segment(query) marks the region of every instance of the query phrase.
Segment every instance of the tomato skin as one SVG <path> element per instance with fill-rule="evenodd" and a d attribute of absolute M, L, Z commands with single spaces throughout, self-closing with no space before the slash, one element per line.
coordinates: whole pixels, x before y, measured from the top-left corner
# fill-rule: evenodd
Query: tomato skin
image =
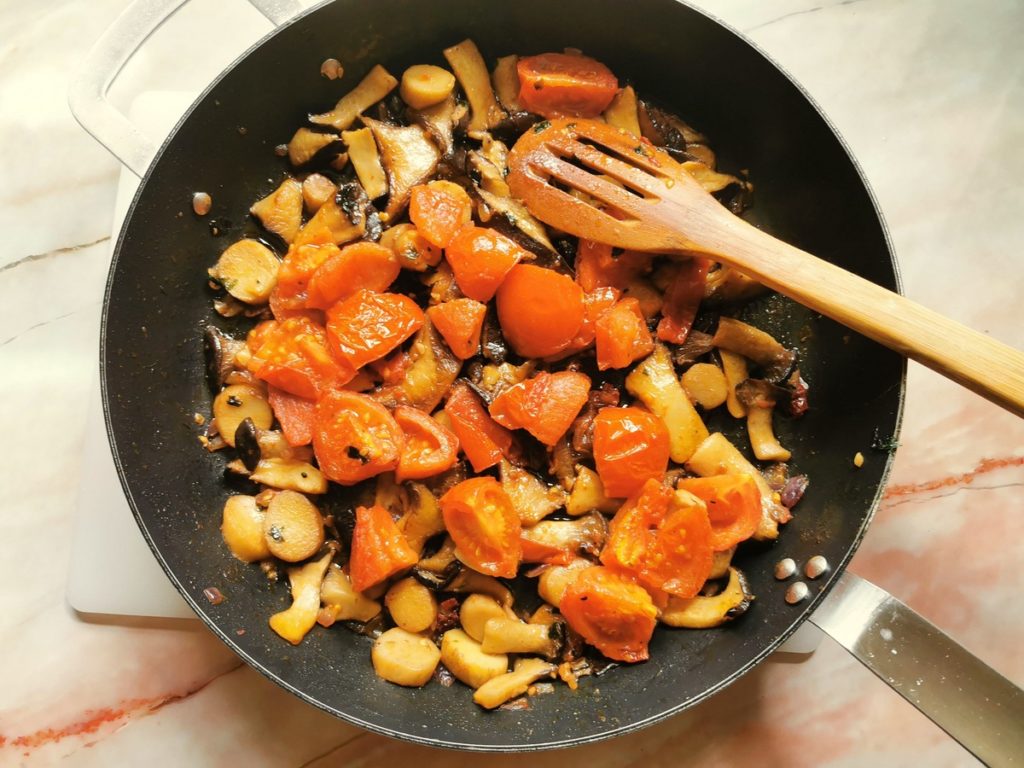
<path fill-rule="evenodd" d="M 518 60 L 517 67 L 521 85 L 519 97 L 521 102 L 527 110 L 548 118 L 561 116 L 596 117 L 606 109 L 618 91 L 618 82 L 613 73 L 603 64 L 589 57 L 559 53 L 547 53 L 536 56 L 523 57 Z"/>
<path fill-rule="evenodd" d="M 649 659 L 648 645 L 657 622 L 657 610 L 650 596 L 644 589 L 624 576 L 602 566 L 595 566 L 582 570 L 566 590 L 560 605 L 560 611 L 572 628 L 608 658 L 631 663 Z"/>
<path fill-rule="evenodd" d="M 299 397 L 271 385 L 268 388 L 268 402 L 281 427 L 282 432 L 287 442 L 294 447 L 308 445 L 312 439 L 315 404 L 314 400 Z"/>
<path fill-rule="evenodd" d="M 460 298 L 429 307 L 426 312 L 428 318 L 444 339 L 455 356 L 463 360 L 470 358 L 479 351 L 481 335 L 486 313 L 486 306 L 478 301 L 470 298 Z"/>
<path fill-rule="evenodd" d="M 595 323 L 595 340 L 597 361 L 599 370 L 618 369 L 627 367 L 636 360 L 645 357 L 653 351 L 654 343 L 649 331 L 638 300 L 631 297 L 621 300 L 611 308 L 602 313 Z"/>
<path fill-rule="evenodd" d="M 492 298 L 510 270 L 529 254 L 511 239 L 494 230 L 467 225 L 459 230 L 445 250 L 445 257 L 452 268 L 455 280 L 463 294 L 472 299 L 486 303 Z"/>
<path fill-rule="evenodd" d="M 744 474 L 725 474 L 704 478 L 686 478 L 677 483 L 677 488 L 687 491 L 705 502 L 711 528 L 711 544 L 714 551 L 723 551 L 751 537 L 757 529 L 761 516 L 761 495 L 753 478 Z"/>
<path fill-rule="evenodd" d="M 610 245 L 580 238 L 575 262 L 576 280 L 586 292 L 603 287 L 611 287 L 625 290 L 633 279 L 650 270 L 653 257 L 651 254 L 627 250 L 615 255 L 615 250 Z"/>
<path fill-rule="evenodd" d="M 445 525 L 456 546 L 458 556 L 467 565 L 477 571 L 492 576 L 514 578 L 523 553 L 520 539 L 521 523 L 507 495 L 498 481 L 491 477 L 477 477 L 461 482 L 443 495 L 440 500 Z"/>
<path fill-rule="evenodd" d="M 472 202 L 465 190 L 450 182 L 434 183 L 414 186 L 410 192 L 409 217 L 419 233 L 430 243 L 441 248 L 446 248 L 459 230 L 472 219 Z"/>
<path fill-rule="evenodd" d="M 588 398 L 591 381 L 585 374 L 569 371 L 552 373 L 542 372 L 532 378 L 509 387 L 494 399 L 489 408 L 489 413 L 500 425 L 512 429 L 523 428 L 547 446 L 554 445 L 570 427 Z"/>
<path fill-rule="evenodd" d="M 332 351 L 339 358 L 355 369 L 389 354 L 423 325 L 424 313 L 413 300 L 403 295 L 391 293 L 377 293 L 362 288 L 348 298 L 332 306 L 327 313 L 327 332 Z"/>
<path fill-rule="evenodd" d="M 660 479 L 666 470 L 669 457 L 669 440 L 667 431 L 662 420 L 647 411 L 634 407 L 605 407 L 600 410 L 594 420 L 593 437 L 593 449 L 596 466 L 607 495 L 614 498 L 631 496 L 638 492 L 648 479 Z"/>
<path fill-rule="evenodd" d="M 397 277 L 401 269 L 397 259 L 390 249 L 373 242 L 358 242 L 346 246 L 323 262 L 309 277 L 306 303 L 308 307 L 326 310 L 334 304 L 347 298 L 360 289 L 382 292 L 386 290 Z"/>
<path fill-rule="evenodd" d="M 317 401 L 314 417 L 313 447 L 321 470 L 326 477 L 342 485 L 350 485 L 397 467 L 403 444 L 403 434 L 396 421 L 384 406 L 364 394 L 343 390 L 335 390 Z"/>
<path fill-rule="evenodd" d="M 404 433 L 403 447 L 395 474 L 396 481 L 402 482 L 407 479 L 422 479 L 439 474 L 454 466 L 457 461 L 459 442 L 455 434 L 423 411 L 409 406 L 397 406 L 394 412 L 395 420 Z"/>
<path fill-rule="evenodd" d="M 676 344 L 685 343 L 690 331 L 704 293 L 707 275 L 710 263 L 707 259 L 695 258 L 677 265 L 676 273 L 666 290 L 662 310 L 663 317 L 659 323 L 656 332 L 659 339 Z"/>
<path fill-rule="evenodd" d="M 462 450 L 472 465 L 475 472 L 481 472 L 497 464 L 503 457 L 510 458 L 514 455 L 515 440 L 513 434 L 493 420 L 478 397 L 465 383 L 457 382 L 452 388 L 444 410 L 451 420 L 452 428 L 459 440 Z"/>
<path fill-rule="evenodd" d="M 352 586 L 357 591 L 362 592 L 382 582 L 393 575 L 412 566 L 418 561 L 418 555 L 409 545 L 386 509 L 376 505 L 372 507 L 356 507 L 356 522 L 352 537 L 349 567 Z"/>
<path fill-rule="evenodd" d="M 247 367 L 254 375 L 270 384 L 298 397 L 313 399 L 332 389 L 343 385 L 355 377 L 354 369 L 332 357 L 328 351 L 326 334 L 323 328 L 305 317 L 292 317 L 284 320 L 265 321 L 251 331 L 246 341 L 250 356 Z"/>
<path fill-rule="evenodd" d="M 532 265 L 519 264 L 510 271 L 497 291 L 497 311 L 503 334 L 515 351 L 523 357 L 548 357 L 558 354 L 570 346 L 582 326 L 584 318 L 584 295 L 582 289 L 568 277 L 552 270 Z"/>
<path fill-rule="evenodd" d="M 610 523 L 608 540 L 600 558 L 605 566 L 625 573 L 634 578 L 653 595 L 668 593 L 684 598 L 694 597 L 706 581 L 712 566 L 711 528 L 706 511 L 700 503 L 687 503 L 688 497 L 679 497 L 657 479 L 649 479 L 638 494 L 621 507 Z"/>
<path fill-rule="evenodd" d="M 331 241 L 321 242 L 317 241 L 303 243 L 293 242 L 281 263 L 278 273 L 277 284 L 271 294 L 271 307 L 276 317 L 280 319 L 292 312 L 298 312 L 307 308 L 307 303 L 309 284 L 314 273 L 327 261 L 340 253 L 340 249 Z"/>

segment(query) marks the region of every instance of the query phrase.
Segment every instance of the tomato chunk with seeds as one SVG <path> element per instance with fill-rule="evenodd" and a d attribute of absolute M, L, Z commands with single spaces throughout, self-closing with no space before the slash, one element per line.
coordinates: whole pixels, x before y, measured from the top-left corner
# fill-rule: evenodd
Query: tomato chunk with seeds
<path fill-rule="evenodd" d="M 631 663 L 646 660 L 649 656 L 648 645 L 656 624 L 658 612 L 650 596 L 644 589 L 623 575 L 601 566 L 593 566 L 582 571 L 566 590 L 559 607 L 570 627 L 608 658 Z"/>
<path fill-rule="evenodd" d="M 678 494 L 664 487 L 659 479 L 649 479 L 638 494 L 621 507 L 611 522 L 607 542 L 600 559 L 604 565 L 630 575 L 653 594 L 661 592 L 684 598 L 694 597 L 706 581 L 712 566 L 711 527 L 704 504 L 685 494 Z"/>
<path fill-rule="evenodd" d="M 451 421 L 453 430 L 458 438 L 464 453 L 476 472 L 481 472 L 497 464 L 503 457 L 512 458 L 515 453 L 515 440 L 511 432 L 497 423 L 488 413 L 480 399 L 465 383 L 457 382 L 452 389 L 444 409 Z"/>
<path fill-rule="evenodd" d="M 654 348 L 654 342 L 648 329 L 638 300 L 634 298 L 627 298 L 621 300 L 610 309 L 604 312 L 595 323 L 595 340 L 598 368 L 602 370 L 626 368 L 634 361 L 650 354 Z"/>
<path fill-rule="evenodd" d="M 326 334 L 323 328 L 305 317 L 293 317 L 278 321 L 266 321 L 252 330 L 247 338 L 247 346 L 250 353 L 247 368 L 257 377 L 278 388 L 299 397 L 313 399 L 332 389 L 343 385 L 353 378 L 355 371 L 343 362 L 335 359 L 328 351 Z"/>
<path fill-rule="evenodd" d="M 346 246 L 331 256 L 318 267 L 309 278 L 307 304 L 310 308 L 327 309 L 337 302 L 347 298 L 362 288 L 383 293 L 397 277 L 401 269 L 398 260 L 390 249 L 373 242 L 358 242 Z"/>
<path fill-rule="evenodd" d="M 333 306 L 327 312 L 327 326 L 328 340 L 335 355 L 355 369 L 389 354 L 421 327 L 424 321 L 424 313 L 413 300 L 400 294 L 379 293 L 363 289 Z"/>
<path fill-rule="evenodd" d="M 405 436 L 395 477 L 400 482 L 407 479 L 421 479 L 440 474 L 456 464 L 459 442 L 455 434 L 425 412 L 416 408 L 405 406 L 395 407 L 394 417 Z"/>
<path fill-rule="evenodd" d="M 452 488 L 441 497 L 440 502 L 445 525 L 455 545 L 458 557 L 472 569 L 488 575 L 509 578 L 515 577 L 522 554 L 520 539 L 521 523 L 510 500 L 498 481 L 490 477 L 479 477 L 463 481 Z"/>
<path fill-rule="evenodd" d="M 351 485 L 397 467 L 403 444 L 403 433 L 388 409 L 364 394 L 344 390 L 338 390 L 329 393 L 317 402 L 314 417 L 313 446 L 321 471 L 331 480 L 343 485 Z"/>
<path fill-rule="evenodd" d="M 478 301 L 470 298 L 463 298 L 448 301 L 429 307 L 426 313 L 431 322 L 457 357 L 464 360 L 474 356 L 479 350 L 482 330 L 486 314 L 486 306 Z"/>
<path fill-rule="evenodd" d="M 357 592 L 362 592 L 380 583 L 415 564 L 418 560 L 418 554 L 412 549 L 386 509 L 376 505 L 371 507 L 357 507 L 355 515 L 356 521 L 352 537 L 349 567 L 352 586 Z"/>
<path fill-rule="evenodd" d="M 289 445 L 294 446 L 308 445 L 312 439 L 315 404 L 314 400 L 299 397 L 271 385 L 268 389 L 268 402 L 281 427 L 281 431 Z"/>
<path fill-rule="evenodd" d="M 530 254 L 509 238 L 494 230 L 468 225 L 458 231 L 445 250 L 445 257 L 450 265 L 459 288 L 467 297 L 486 303 L 493 297 L 508 273 L 521 260 L 528 258 Z"/>
<path fill-rule="evenodd" d="M 628 497 L 639 491 L 646 481 L 651 478 L 660 479 L 666 470 L 669 457 L 669 437 L 663 421 L 649 412 L 636 407 L 605 407 L 600 410 L 594 420 L 593 437 L 593 449 L 596 466 L 607 495 L 611 497 Z"/>
<path fill-rule="evenodd" d="M 547 53 L 536 56 L 522 57 L 516 63 L 520 81 L 520 101 L 527 110 L 548 118 L 562 116 L 597 117 L 608 107 L 618 90 L 618 81 L 610 69 L 599 61 L 586 56 L 561 53 Z"/>
<path fill-rule="evenodd" d="M 705 502 L 711 528 L 711 543 L 714 551 L 723 551 L 751 537 L 756 530 L 761 518 L 761 495 L 754 479 L 748 475 L 732 473 L 703 478 L 687 478 L 680 481 L 677 487 L 696 496 Z"/>
<path fill-rule="evenodd" d="M 338 246 L 328 240 L 324 242 L 293 243 L 282 261 L 278 274 L 278 280 L 270 299 L 271 308 L 277 318 L 282 319 L 292 312 L 301 312 L 307 308 L 309 284 L 314 273 L 326 262 L 340 253 Z"/>
<path fill-rule="evenodd" d="M 532 265 L 519 264 L 510 271 L 497 291 L 497 311 L 503 334 L 515 351 L 523 357 L 549 357 L 564 351 L 573 342 L 584 321 L 584 295 L 582 289 L 568 277 L 552 270 Z"/>
<path fill-rule="evenodd" d="M 430 243 L 441 248 L 446 248 L 459 230 L 471 221 L 472 209 L 472 202 L 467 192 L 455 183 L 446 181 L 437 181 L 426 184 L 414 186 L 410 192 L 409 213 L 410 219 L 420 234 Z"/>
<path fill-rule="evenodd" d="M 579 372 L 562 371 L 554 373 L 541 372 L 532 378 L 509 387 L 496 397 L 489 408 L 490 415 L 501 425 L 510 429 L 524 429 L 546 445 L 554 445 L 570 427 L 588 398 L 591 382 L 589 377 Z"/>

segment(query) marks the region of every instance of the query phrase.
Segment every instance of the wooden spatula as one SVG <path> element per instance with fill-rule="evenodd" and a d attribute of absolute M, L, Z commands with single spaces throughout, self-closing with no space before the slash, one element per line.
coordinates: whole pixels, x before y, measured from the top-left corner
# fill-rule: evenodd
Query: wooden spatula
<path fill-rule="evenodd" d="M 508 182 L 512 191 L 541 221 L 577 236 L 625 248 L 686 256 L 701 255 L 734 267 L 780 293 L 956 381 L 1018 415 L 1024 417 L 1024 356 L 1021 352 L 758 230 L 726 209 L 669 155 L 628 133 L 599 122 L 580 119 L 558 119 L 525 132 L 510 153 Z M 582 196 L 570 195 L 569 189 L 587 193 Z M 614 216 L 593 203 L 615 210 Z"/>

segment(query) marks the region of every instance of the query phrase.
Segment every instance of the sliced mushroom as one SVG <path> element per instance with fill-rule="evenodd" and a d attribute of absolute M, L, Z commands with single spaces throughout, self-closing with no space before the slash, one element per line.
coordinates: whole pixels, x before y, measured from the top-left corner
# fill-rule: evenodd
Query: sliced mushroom
<path fill-rule="evenodd" d="M 722 592 L 714 596 L 702 596 L 686 599 L 670 596 L 667 605 L 661 612 L 659 618 L 661 622 L 674 627 L 701 629 L 719 626 L 740 616 L 746 612 L 755 598 L 749 588 L 746 578 L 740 570 L 730 567 L 728 583 Z"/>
<path fill-rule="evenodd" d="M 642 136 L 638 116 L 638 103 L 635 91 L 632 86 L 626 86 L 619 91 L 609 105 L 604 114 L 605 121 L 612 126 L 628 132 L 638 137 Z"/>
<path fill-rule="evenodd" d="M 387 181 L 390 194 L 385 212 L 390 219 L 397 218 L 407 205 L 412 187 L 424 182 L 432 176 L 441 158 L 441 152 L 425 128 L 419 125 L 396 126 L 364 117 L 363 122 L 370 128 L 376 141 L 387 176 Z"/>
<path fill-rule="evenodd" d="M 543 547 L 571 553 L 588 554 L 595 557 L 599 555 L 607 537 L 608 523 L 600 513 L 592 512 L 572 520 L 546 520 L 524 529 L 521 534 L 523 539 Z"/>
<path fill-rule="evenodd" d="M 514 602 L 514 597 L 508 587 L 493 577 L 487 576 L 469 568 L 464 568 L 448 585 L 447 590 L 456 593 L 477 593 L 487 595 L 493 598 L 502 606 L 511 607 Z"/>
<path fill-rule="evenodd" d="M 334 109 L 327 113 L 311 116 L 309 120 L 315 124 L 331 126 L 339 131 L 347 130 L 365 110 L 388 95 L 398 84 L 398 80 L 380 65 L 376 65 L 357 86 L 338 101 Z"/>
<path fill-rule="evenodd" d="M 445 69 L 432 65 L 419 64 L 409 67 L 403 74 L 400 86 L 400 94 L 405 103 L 415 109 L 423 109 L 445 101 L 453 93 L 455 82 L 455 77 Z"/>
<path fill-rule="evenodd" d="M 767 332 L 733 318 L 721 317 L 713 341 L 716 347 L 742 355 L 762 367 L 764 379 L 774 384 L 785 379 L 792 369 L 796 359 L 795 351 L 787 349 Z"/>
<path fill-rule="evenodd" d="M 481 643 L 482 649 L 488 653 L 510 653 L 539 655 L 549 659 L 557 658 L 561 652 L 565 638 L 565 626 L 562 621 L 549 624 L 531 624 L 507 617 L 492 617 L 485 622 Z"/>
<path fill-rule="evenodd" d="M 523 111 L 519 99 L 520 87 L 520 80 L 517 67 L 519 57 L 515 55 L 509 55 L 498 59 L 491 76 L 493 88 L 500 103 L 506 110 L 513 113 Z"/>
<path fill-rule="evenodd" d="M 272 458 L 260 460 L 255 469 L 250 476 L 250 480 L 278 489 L 295 491 L 307 494 L 322 494 L 328 491 L 328 482 L 320 470 L 307 462 L 292 459 Z"/>
<path fill-rule="evenodd" d="M 233 495 L 228 498 L 223 509 L 221 530 L 224 541 L 234 556 L 244 562 L 253 562 L 268 558 L 271 554 L 263 534 L 264 512 L 258 505 L 255 497 L 244 495 Z"/>
<path fill-rule="evenodd" d="M 294 166 L 301 166 L 311 161 L 320 151 L 333 144 L 340 146 L 340 137 L 333 133 L 317 132 L 305 127 L 300 127 L 289 142 L 287 146 L 289 161 Z"/>
<path fill-rule="evenodd" d="M 473 697 L 474 702 L 486 709 L 493 709 L 507 701 L 526 692 L 529 687 L 540 678 L 553 675 L 556 670 L 556 666 L 549 662 L 536 658 L 524 658 L 517 661 L 513 671 L 490 679 L 476 690 Z"/>
<path fill-rule="evenodd" d="M 412 568 L 412 576 L 418 581 L 431 589 L 438 590 L 447 589 L 449 585 L 464 568 L 455 555 L 455 546 L 450 537 L 446 537 L 444 544 L 432 555 L 422 559 Z"/>
<path fill-rule="evenodd" d="M 204 331 L 203 337 L 204 343 L 204 353 L 207 382 L 212 392 L 218 392 L 226 385 L 228 376 L 235 368 L 235 355 L 246 346 L 245 342 L 231 338 L 213 326 L 208 326 Z"/>
<path fill-rule="evenodd" d="M 252 472 L 256 472 L 260 461 L 267 459 L 279 459 L 300 462 L 309 462 L 313 457 L 312 449 L 308 446 L 291 446 L 280 431 L 259 429 L 249 417 L 240 423 L 235 432 L 235 448 L 246 467 Z"/>
<path fill-rule="evenodd" d="M 583 558 L 577 558 L 565 566 L 548 566 L 540 574 L 538 581 L 538 592 L 543 599 L 551 605 L 558 607 L 566 590 L 582 571 L 594 565 L 593 561 Z"/>
<path fill-rule="evenodd" d="M 597 472 L 583 465 L 577 465 L 576 476 L 566 507 L 567 514 L 578 517 L 593 511 L 597 511 L 606 514 L 614 514 L 622 504 L 622 500 L 608 497 L 605 492 L 603 484 Z"/>
<path fill-rule="evenodd" d="M 553 254 L 558 254 L 544 227 L 529 211 L 523 203 L 510 196 L 502 196 L 478 187 L 477 192 L 490 210 L 502 216 L 508 224 L 521 232 L 529 240 L 527 244 L 535 248 L 542 248 Z"/>
<path fill-rule="evenodd" d="M 490 76 L 480 52 L 472 40 L 467 39 L 457 45 L 446 48 L 443 52 L 462 88 L 470 105 L 471 113 L 468 129 L 471 132 L 485 131 L 494 127 L 507 115 L 498 103 L 491 85 Z"/>
<path fill-rule="evenodd" d="M 208 270 L 209 276 L 215 280 L 234 298 L 247 304 L 261 304 L 266 302 L 276 284 L 280 262 L 272 250 L 258 240 L 247 238 L 234 243 L 222 252 L 216 264 Z"/>
<path fill-rule="evenodd" d="M 705 285 L 704 300 L 711 306 L 745 302 L 763 293 L 767 290 L 765 286 L 734 268 L 724 265 L 719 265 L 710 270 L 707 276 Z"/>
<path fill-rule="evenodd" d="M 686 339 L 682 345 L 673 348 L 673 360 L 677 366 L 686 366 L 696 362 L 714 348 L 712 335 L 697 330 L 691 329 Z"/>
<path fill-rule="evenodd" d="M 465 114 L 466 106 L 457 104 L 454 96 L 450 95 L 447 99 L 440 103 L 424 109 L 409 109 L 408 114 L 411 121 L 422 126 L 430 135 L 441 152 L 443 157 L 450 157 L 454 146 L 454 127 Z"/>
<path fill-rule="evenodd" d="M 445 527 L 440 507 L 434 494 L 423 484 L 414 482 L 406 483 L 408 491 L 408 499 L 404 513 L 397 523 L 410 547 L 418 553 L 422 551 L 428 539 L 443 532 Z"/>
<path fill-rule="evenodd" d="M 332 564 L 327 573 L 321 588 L 321 602 L 331 610 L 332 619 L 336 621 L 348 621 L 367 622 L 380 614 L 382 609 L 380 603 L 355 590 L 348 573 L 336 564 Z"/>
<path fill-rule="evenodd" d="M 372 395 L 376 400 L 389 407 L 405 404 L 429 412 L 435 409 L 456 379 L 463 363 L 450 350 L 427 319 L 418 333 L 409 351 L 410 363 L 401 382 L 384 388 Z"/>
<path fill-rule="evenodd" d="M 508 668 L 508 657 L 504 654 L 492 654 L 484 652 L 480 644 L 460 629 L 452 629 L 443 634 L 441 644 L 441 660 L 453 675 L 462 682 L 473 688 L 478 688 L 491 679 L 505 673 Z"/>
<path fill-rule="evenodd" d="M 376 674 L 383 679 L 396 684 L 409 687 L 419 687 L 428 684 L 443 654 L 429 638 L 395 627 L 384 632 L 375 640 L 371 653 L 371 658 Z"/>
<path fill-rule="evenodd" d="M 235 434 L 240 423 L 250 417 L 254 424 L 261 429 L 269 429 L 273 422 L 273 413 L 261 389 L 255 386 L 241 385 L 231 385 L 222 390 L 215 398 L 213 404 L 213 414 L 218 431 L 227 444 L 234 447 Z"/>
<path fill-rule="evenodd" d="M 343 132 L 342 137 L 348 149 L 349 159 L 366 194 L 372 201 L 388 193 L 388 181 L 382 165 L 377 145 L 372 132 L 368 127 L 361 129 Z"/>
<path fill-rule="evenodd" d="M 288 574 L 292 597 L 292 605 L 286 610 L 273 615 L 269 621 L 271 628 L 284 639 L 295 645 L 299 644 L 316 622 L 320 606 L 320 592 L 324 575 L 332 557 L 332 553 L 328 552 L 322 558 L 299 567 L 288 568 Z"/>
<path fill-rule="evenodd" d="M 773 414 L 779 393 L 784 397 L 789 397 L 787 392 L 765 381 L 753 379 L 747 379 L 736 388 L 736 394 L 747 410 L 747 423 L 748 435 L 754 455 L 760 461 L 788 461 L 791 457 L 791 452 L 782 446 L 775 435 L 773 427 Z"/>
<path fill-rule="evenodd" d="M 324 521 L 318 509 L 303 494 L 286 490 L 274 496 L 267 508 L 264 520 L 264 537 L 271 554 L 287 562 L 299 562 L 314 555 L 324 543 Z"/>
<path fill-rule="evenodd" d="M 481 594 L 469 594 L 462 603 L 459 612 L 459 621 L 464 631 L 477 642 L 483 642 L 484 627 L 490 619 L 518 619 L 509 607 L 500 605 L 493 597 Z"/>
<path fill-rule="evenodd" d="M 338 191 L 337 185 L 323 174 L 313 173 L 306 177 L 302 183 L 303 200 L 306 210 L 312 214 L 316 212 L 320 207 L 335 196 Z"/>
<path fill-rule="evenodd" d="M 287 177 L 274 192 L 253 204 L 250 208 L 250 213 L 258 219 L 265 229 L 278 235 L 288 244 L 293 241 L 301 226 L 303 203 L 302 184 L 294 178 Z"/>
<path fill-rule="evenodd" d="M 723 551 L 718 551 L 714 553 L 711 572 L 709 574 L 708 579 L 710 580 L 723 578 L 728 574 L 732 558 L 737 550 L 735 545 L 728 549 Z"/>
<path fill-rule="evenodd" d="M 566 494 L 561 488 L 548 486 L 545 482 L 529 471 L 502 459 L 500 463 L 500 471 L 501 485 L 524 526 L 534 526 L 554 511 L 564 506 Z"/>

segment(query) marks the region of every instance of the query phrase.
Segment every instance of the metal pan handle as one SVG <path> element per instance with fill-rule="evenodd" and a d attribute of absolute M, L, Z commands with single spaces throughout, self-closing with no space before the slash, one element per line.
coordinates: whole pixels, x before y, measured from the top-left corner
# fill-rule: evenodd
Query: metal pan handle
<path fill-rule="evenodd" d="M 77 70 L 70 83 L 68 101 L 71 112 L 82 127 L 138 177 L 142 177 L 156 153 L 158 145 L 145 135 L 108 101 L 107 92 L 127 62 L 147 39 L 188 0 L 135 0 L 120 15 L 95 44 Z M 276 27 L 298 14 L 303 9 L 297 0 L 248 0 L 252 5 Z"/>
<path fill-rule="evenodd" d="M 838 580 L 827 598 L 809 619 L 845 648 L 870 670 L 984 763 L 993 766 L 1024 765 L 1024 692 L 924 618 L 877 586 L 847 571 Z"/>

